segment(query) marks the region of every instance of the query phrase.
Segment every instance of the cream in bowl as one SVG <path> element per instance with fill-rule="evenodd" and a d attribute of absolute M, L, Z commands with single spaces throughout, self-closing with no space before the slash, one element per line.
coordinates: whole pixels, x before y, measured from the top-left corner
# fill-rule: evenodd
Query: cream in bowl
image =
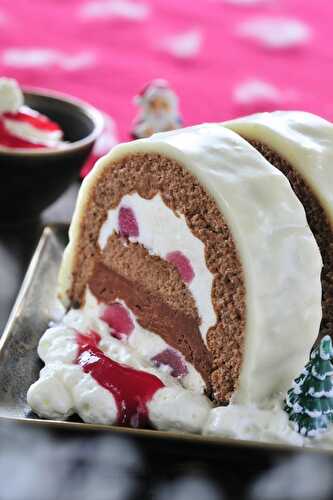
<path fill-rule="evenodd" d="M 63 131 L 59 124 L 42 114 L 26 105 L 24 101 L 24 95 L 19 85 L 16 80 L 7 78 L 0 78 L 0 147 L 20 149 L 41 148 L 55 148 L 67 146 L 63 138 Z"/>

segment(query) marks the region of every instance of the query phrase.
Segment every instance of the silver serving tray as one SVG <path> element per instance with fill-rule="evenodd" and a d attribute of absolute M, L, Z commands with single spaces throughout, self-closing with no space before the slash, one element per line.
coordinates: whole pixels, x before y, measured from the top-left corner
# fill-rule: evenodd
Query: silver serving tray
<path fill-rule="evenodd" d="M 258 448 L 272 450 L 288 451 L 300 449 L 294 446 L 275 444 L 270 444 L 196 435 L 179 432 L 170 432 L 93 424 L 87 424 L 80 421 L 66 421 L 44 420 L 39 418 L 31 412 L 26 400 L 26 395 L 29 387 L 38 377 L 42 364 L 37 355 L 37 346 L 40 338 L 46 329 L 56 307 L 56 284 L 59 267 L 64 249 L 67 242 L 67 235 L 68 227 L 64 225 L 53 225 L 45 228 L 30 264 L 18 296 L 3 334 L 0 340 L 0 420 L 2 419 L 42 426 L 81 430 L 107 430 L 111 432 L 150 438 L 180 440 L 196 443 L 230 446 Z M 314 447 L 306 451 L 317 451 Z"/>

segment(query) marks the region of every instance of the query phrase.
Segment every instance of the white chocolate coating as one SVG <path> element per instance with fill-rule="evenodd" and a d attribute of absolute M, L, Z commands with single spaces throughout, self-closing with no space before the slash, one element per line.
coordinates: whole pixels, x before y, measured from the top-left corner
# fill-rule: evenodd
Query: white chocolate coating
<path fill-rule="evenodd" d="M 179 251 L 188 258 L 194 273 L 194 279 L 187 285 L 194 298 L 201 321 L 199 328 L 204 341 L 206 341 L 206 336 L 209 328 L 215 325 L 217 319 L 211 300 L 213 277 L 212 273 L 208 270 L 205 259 L 205 250 L 203 242 L 195 237 L 187 225 L 186 220 L 183 214 L 176 215 L 172 210 L 165 205 L 159 193 L 149 200 L 144 199 L 136 193 L 132 193 L 123 197 L 118 207 L 114 209 L 110 209 L 106 220 L 101 227 L 99 238 L 99 246 L 103 250 L 109 237 L 114 232 L 119 232 L 118 223 L 119 210 L 121 206 L 128 207 L 132 209 L 136 217 L 139 228 L 139 235 L 128 238 L 132 242 L 138 242 L 146 248 L 151 255 L 157 255 L 164 260 L 169 252 Z"/>
<path fill-rule="evenodd" d="M 277 111 L 270 113 L 260 113 L 227 122 L 223 125 L 240 134 L 247 139 L 261 141 L 290 163 L 297 172 L 303 177 L 307 184 L 316 195 L 323 207 L 329 219 L 333 225 L 333 124 L 322 118 L 310 113 L 297 111 Z"/>
<path fill-rule="evenodd" d="M 66 302 L 66 295 L 71 285 L 73 260 L 80 235 L 80 223 L 84 215 L 90 191 L 103 173 L 104 168 L 111 162 L 135 153 L 158 153 L 176 161 L 195 176 L 214 199 L 229 226 L 238 250 L 243 269 L 246 292 L 246 330 L 243 361 L 237 390 L 234 400 L 240 403 L 260 401 L 274 393 L 287 390 L 293 378 L 300 372 L 308 358 L 310 349 L 317 336 L 321 317 L 321 289 L 320 276 L 322 261 L 316 242 L 307 224 L 303 207 L 294 194 L 286 178 L 272 166 L 251 146 L 235 133 L 218 124 L 202 125 L 155 135 L 150 138 L 119 145 L 97 163 L 82 185 L 70 230 L 70 242 L 65 252 L 60 275 L 60 295 Z"/>

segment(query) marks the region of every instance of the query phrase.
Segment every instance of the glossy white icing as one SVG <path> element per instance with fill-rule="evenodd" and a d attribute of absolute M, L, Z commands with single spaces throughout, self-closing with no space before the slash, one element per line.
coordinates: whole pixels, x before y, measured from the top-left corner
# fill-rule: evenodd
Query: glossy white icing
<path fill-rule="evenodd" d="M 118 220 L 120 206 L 132 209 L 137 221 L 139 230 L 138 236 L 130 236 L 129 241 L 141 243 L 152 255 L 157 255 L 164 260 L 170 252 L 179 251 L 188 258 L 194 272 L 194 278 L 187 285 L 193 296 L 201 319 L 200 331 L 205 341 L 208 329 L 216 324 L 216 316 L 211 299 L 213 276 L 206 266 L 204 245 L 201 240 L 195 237 L 187 225 L 185 218 L 183 214 L 176 215 L 172 210 L 165 205 L 159 194 L 149 200 L 143 198 L 136 193 L 125 195 L 116 209 L 110 209 L 106 220 L 101 228 L 99 238 L 99 246 L 103 250 L 110 235 L 114 232 L 119 233 Z"/>
<path fill-rule="evenodd" d="M 223 125 L 242 135 L 248 139 L 261 141 L 288 161 L 293 167 L 305 180 L 308 185 L 317 196 L 324 208 L 330 221 L 333 222 L 333 124 L 322 118 L 310 113 L 297 111 L 277 111 L 270 113 L 259 113 L 224 123 Z"/>
<path fill-rule="evenodd" d="M 70 230 L 70 242 L 65 252 L 60 275 L 60 296 L 68 303 L 67 292 L 70 288 L 72 265 L 80 235 L 80 224 L 83 218 L 90 191 L 103 175 L 103 171 L 111 162 L 132 154 L 143 153 L 158 153 L 175 160 L 196 177 L 215 200 L 229 226 L 238 250 L 243 269 L 246 291 L 246 331 L 243 360 L 237 393 L 234 396 L 234 401 L 239 403 L 258 402 L 274 393 L 287 390 L 292 380 L 302 369 L 308 357 L 310 348 L 317 336 L 321 317 L 321 290 L 320 275 L 322 263 L 318 247 L 306 221 L 304 209 L 292 191 L 286 178 L 245 141 L 235 133 L 218 124 L 206 124 L 161 134 L 156 134 L 150 138 L 119 145 L 97 163 L 82 185 Z"/>

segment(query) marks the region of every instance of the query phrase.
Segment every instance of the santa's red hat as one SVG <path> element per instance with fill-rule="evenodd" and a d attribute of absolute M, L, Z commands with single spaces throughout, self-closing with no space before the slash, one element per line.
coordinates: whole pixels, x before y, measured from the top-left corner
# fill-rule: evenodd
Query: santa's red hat
<path fill-rule="evenodd" d="M 146 98 L 148 94 L 154 91 L 168 92 L 172 92 L 169 85 L 167 81 L 163 79 L 155 79 L 150 82 L 146 84 L 135 98 L 135 103 L 139 104 Z"/>

